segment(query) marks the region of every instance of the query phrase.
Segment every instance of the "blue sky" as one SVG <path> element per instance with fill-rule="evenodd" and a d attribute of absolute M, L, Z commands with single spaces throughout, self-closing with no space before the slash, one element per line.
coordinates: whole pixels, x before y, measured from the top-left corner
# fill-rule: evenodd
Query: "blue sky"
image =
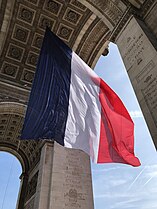
<path fill-rule="evenodd" d="M 17 158 L 10 154 L 5 152 L 0 152 L 0 209 L 15 209 L 16 207 L 16 201 L 18 193 L 20 183 L 19 178 L 22 171 L 20 163 L 17 159 Z"/>
<path fill-rule="evenodd" d="M 123 63 L 119 53 L 118 49 L 115 44 L 110 44 L 109 51 L 109 55 L 106 57 L 101 57 L 95 68 L 95 72 L 106 81 L 111 88 L 117 93 L 123 102 L 130 113 L 134 122 L 135 126 L 135 152 L 140 160 L 142 165 L 136 168 L 127 165 L 119 164 L 106 164 L 100 165 L 92 164 L 93 184 L 95 204 L 95 209 L 157 209 L 157 199 L 156 201 L 157 193 L 157 154 L 143 116 L 127 74 Z"/>
<path fill-rule="evenodd" d="M 108 56 L 100 58 L 95 68 L 95 72 L 107 82 L 108 84 L 120 97 L 130 113 L 135 123 L 135 152 L 142 164 L 139 168 L 135 168 L 128 165 L 118 164 L 92 164 L 93 187 L 94 195 L 95 209 L 157 209 L 157 155 L 150 135 L 146 125 L 141 111 L 136 98 L 128 77 L 117 48 L 114 44 L 110 44 Z M 17 196 L 19 184 L 18 178 L 21 173 L 21 167 L 19 162 L 11 155 L 6 153 L 0 152 L 0 168 L 1 166 L 0 175 L 0 209 L 15 209 L 15 200 Z"/>

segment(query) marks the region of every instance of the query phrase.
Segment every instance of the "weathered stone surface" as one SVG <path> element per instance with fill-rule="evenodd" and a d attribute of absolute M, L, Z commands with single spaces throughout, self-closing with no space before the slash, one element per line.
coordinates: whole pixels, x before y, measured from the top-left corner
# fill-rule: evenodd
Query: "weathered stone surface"
<path fill-rule="evenodd" d="M 154 34 L 156 37 L 157 39 L 157 24 L 155 24 L 157 17 L 157 11 L 156 13 L 157 9 L 157 1 L 153 1 L 153 4 L 150 12 L 148 9 L 148 11 L 144 11 L 147 13 L 143 16 L 145 17 L 144 20 L 150 29 L 153 34 L 154 32 Z"/>
<path fill-rule="evenodd" d="M 89 156 L 82 151 L 78 150 L 65 148 L 55 142 L 53 147 L 53 142 L 46 142 L 42 149 L 40 162 L 39 167 L 39 173 L 36 196 L 35 197 L 34 209 L 71 209 L 75 208 L 86 209 L 94 209 L 93 198 L 92 184 L 91 175 L 90 161 Z"/>
<path fill-rule="evenodd" d="M 152 34 L 149 35 L 148 30 L 145 26 L 143 22 L 136 19 L 133 16 L 128 22 L 125 27 L 119 35 L 116 40 L 118 46 L 125 65 L 134 89 L 140 105 L 143 111 L 148 127 L 157 147 L 157 140 L 156 142 L 157 134 L 157 53 L 156 49 L 153 44 L 154 42 Z"/>
<path fill-rule="evenodd" d="M 53 166 L 52 171 L 51 192 L 50 190 L 51 195 L 49 196 L 53 197 L 50 202 L 50 208 L 58 209 L 62 208 L 65 209 L 71 209 L 76 208 L 85 209 L 89 208 L 92 209 L 94 208 L 93 201 L 93 196 L 92 185 L 91 174 L 90 161 L 89 156 L 82 151 L 73 149 L 64 148 L 58 144 L 56 143 L 55 142 L 54 147 Z"/>

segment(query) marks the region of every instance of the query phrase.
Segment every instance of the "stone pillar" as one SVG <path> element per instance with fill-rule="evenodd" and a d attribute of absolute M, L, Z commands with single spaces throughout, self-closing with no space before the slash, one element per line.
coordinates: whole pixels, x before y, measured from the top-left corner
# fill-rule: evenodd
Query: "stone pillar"
<path fill-rule="evenodd" d="M 18 196 L 17 204 L 16 205 L 16 209 L 23 209 L 24 207 L 24 201 L 25 197 L 26 189 L 28 182 L 28 175 L 26 173 L 22 173 L 20 177 L 20 188 Z"/>
<path fill-rule="evenodd" d="M 45 142 L 42 148 L 41 153 L 39 167 L 38 175 L 38 179 L 37 183 L 35 199 L 34 204 L 34 209 L 49 209 L 50 193 L 50 189 L 52 173 L 53 155 L 53 143 L 51 142 Z"/>
<path fill-rule="evenodd" d="M 139 20 L 132 16 L 128 21 L 121 31 L 117 37 L 115 41 L 118 46 L 129 76 L 137 97 L 145 118 L 156 147 L 157 147 L 157 44 L 156 39 L 148 29 L 143 21 Z"/>
<path fill-rule="evenodd" d="M 90 160 L 88 155 L 83 152 L 79 150 L 65 148 L 54 142 L 54 147 L 52 142 L 46 142 L 43 147 L 41 153 L 41 157 L 39 169 L 37 188 L 35 200 L 34 209 L 78 209 L 76 208 L 83 209 L 94 209 L 93 199 L 92 184 L 91 175 Z"/>

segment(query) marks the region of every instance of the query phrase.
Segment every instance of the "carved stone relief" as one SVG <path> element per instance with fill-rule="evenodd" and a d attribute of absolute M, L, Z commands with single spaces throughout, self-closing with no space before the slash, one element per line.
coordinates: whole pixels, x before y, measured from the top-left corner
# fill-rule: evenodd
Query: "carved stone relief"
<path fill-rule="evenodd" d="M 37 183 L 38 177 L 38 172 L 36 172 L 34 176 L 28 181 L 26 192 L 25 199 L 25 201 L 27 201 L 35 194 L 36 190 Z"/>

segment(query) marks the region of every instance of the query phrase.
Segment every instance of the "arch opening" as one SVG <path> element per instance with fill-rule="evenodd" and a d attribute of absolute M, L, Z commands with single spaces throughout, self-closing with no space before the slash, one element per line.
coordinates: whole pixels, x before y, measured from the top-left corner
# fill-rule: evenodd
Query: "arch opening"
<path fill-rule="evenodd" d="M 1 151 L 0 149 L 0 165 L 1 169 L 0 176 L 0 185 L 1 183 L 0 192 L 0 208 L 4 209 L 13 208 L 11 209 L 16 209 L 18 203 L 18 199 L 20 191 L 21 181 L 20 182 L 20 177 L 22 173 L 22 165 L 15 155 L 11 154 L 11 152 L 7 151 Z"/>

